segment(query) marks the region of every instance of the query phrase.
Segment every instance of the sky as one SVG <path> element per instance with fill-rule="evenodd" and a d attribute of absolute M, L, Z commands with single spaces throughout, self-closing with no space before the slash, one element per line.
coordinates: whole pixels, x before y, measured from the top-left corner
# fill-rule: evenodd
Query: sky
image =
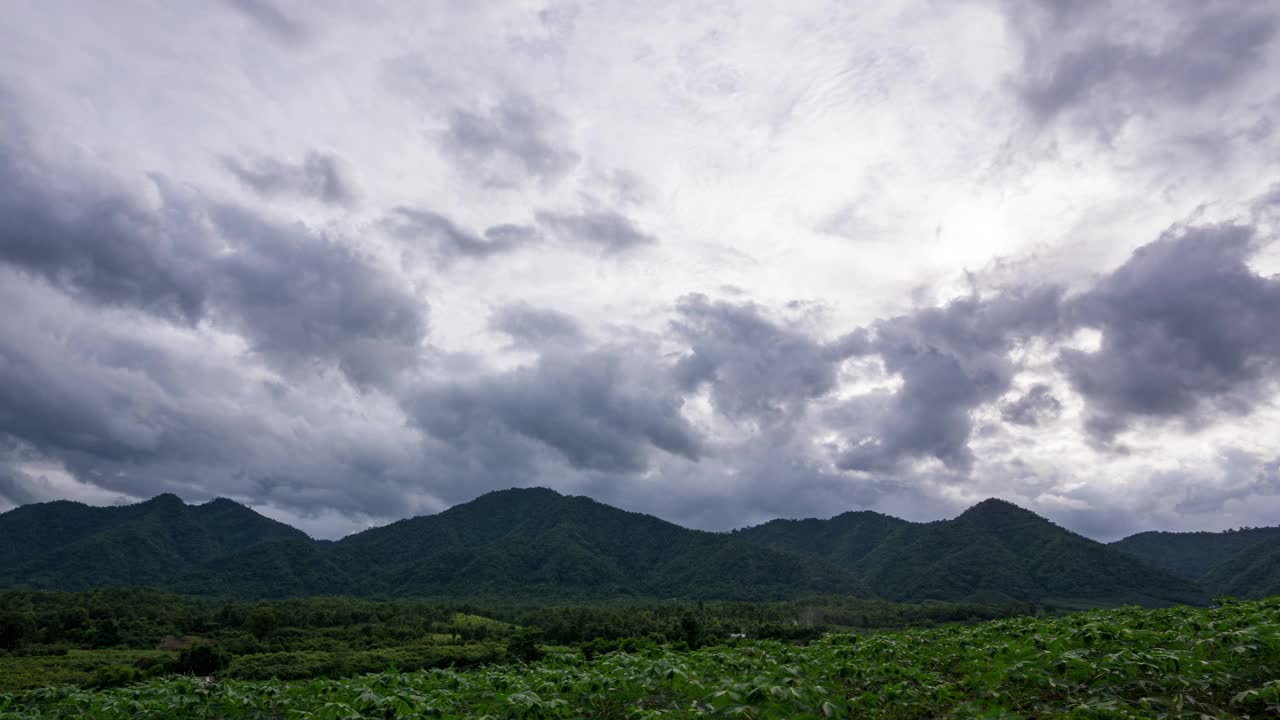
<path fill-rule="evenodd" d="M 1088 536 L 1107 541 L 1141 530 L 1210 530 L 1275 524 L 1280 515 L 1280 99 L 1280 4 L 1250 0 L 994 0 L 675 2 L 220 0 L 214 2 L 15 0 L 0 8 L 0 509 L 60 498 L 108 506 L 172 492 L 193 503 L 225 496 L 327 539 L 515 486 L 546 486 L 710 531 L 867 508 L 917 521 L 950 517 L 986 497 L 1003 497 Z"/>

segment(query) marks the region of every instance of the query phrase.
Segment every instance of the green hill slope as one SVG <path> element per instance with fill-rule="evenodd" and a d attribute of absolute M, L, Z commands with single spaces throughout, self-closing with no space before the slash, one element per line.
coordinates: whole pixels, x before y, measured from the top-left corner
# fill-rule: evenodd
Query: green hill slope
<path fill-rule="evenodd" d="M 983 601 L 1052 599 L 1154 604 L 1203 601 L 1204 595 L 1196 585 L 1096 542 L 1066 530 L 1033 513 L 1001 500 L 985 500 L 952 520 L 916 524 L 872 513 L 849 513 L 829 520 L 781 521 L 739 531 L 737 535 L 751 541 L 815 555 L 849 569 L 877 594 L 892 599 L 922 599 Z"/>
<path fill-rule="evenodd" d="M 376 592 L 401 595 L 440 595 L 477 594 L 588 597 L 648 596 L 657 597 L 775 598 L 817 593 L 859 593 L 865 591 L 846 571 L 818 559 L 746 543 L 731 536 L 686 529 L 651 516 L 620 510 L 584 497 L 565 497 L 544 488 L 497 491 L 433 516 L 415 518 L 359 533 L 333 545 L 333 558 L 342 566 L 372 568 L 366 586 Z"/>
<path fill-rule="evenodd" d="M 491 597 L 575 599 L 644 598 L 778 599 L 820 594 L 875 595 L 896 600 L 954 600 L 974 602 L 1051 599 L 1085 604 L 1199 602 L 1206 597 L 1195 584 L 1116 549 L 1082 537 L 1009 503 L 989 499 L 950 521 L 913 523 L 872 512 L 850 512 L 828 520 L 781 520 L 727 534 L 690 530 L 657 518 L 544 489 L 515 489 L 490 493 L 435 515 L 413 518 L 358 533 L 337 542 L 320 542 L 226 499 L 192 507 L 167 494 L 133 506 L 98 508 L 64 502 L 26 506 L 0 515 L 0 585 L 66 589 L 129 585 L 155 586 L 194 594 L 264 598 L 325 594 L 401 597 Z M 1263 577 L 1261 571 L 1241 568 L 1232 587 Z"/>
<path fill-rule="evenodd" d="M 25 506 L 0 516 L 0 546 L 7 549 L 0 575 L 6 584 L 65 590 L 124 585 L 162 585 L 209 562 L 258 543 L 276 540 L 311 541 L 302 531 L 264 517 L 230 500 L 220 499 L 201 505 L 188 506 L 174 495 L 163 495 L 132 506 L 96 508 L 63 501 Z"/>
<path fill-rule="evenodd" d="M 1111 546 L 1146 562 L 1168 570 L 1188 579 L 1199 580 L 1212 568 L 1263 542 L 1280 539 L 1280 527 L 1265 527 L 1223 532 L 1145 532 L 1133 535 L 1112 543 Z"/>
<path fill-rule="evenodd" d="M 1207 571 L 1201 583 L 1213 594 L 1256 599 L 1280 594 L 1280 536 L 1253 545 Z"/>

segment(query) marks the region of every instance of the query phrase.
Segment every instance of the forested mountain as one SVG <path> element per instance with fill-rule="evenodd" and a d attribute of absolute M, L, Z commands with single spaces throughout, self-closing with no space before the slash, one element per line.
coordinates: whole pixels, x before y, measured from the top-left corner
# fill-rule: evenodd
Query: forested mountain
<path fill-rule="evenodd" d="M 913 523 L 873 513 L 849 513 L 827 520 L 775 521 L 734 533 L 750 541 L 821 557 L 850 571 L 885 598 L 991 601 L 1014 599 L 1091 599 L 1112 602 L 1196 602 L 1204 595 L 1194 584 L 1062 528 L 1037 515 L 1009 503 L 992 499 L 976 505 L 954 519 L 929 523 Z"/>
<path fill-rule="evenodd" d="M 304 561 L 294 560 L 286 574 L 291 580 L 312 573 L 319 582 L 349 578 L 348 593 L 396 596 L 528 596 L 586 598 L 619 597 L 688 597 L 768 599 L 815 593 L 865 594 L 865 589 L 848 573 L 821 560 L 740 542 L 729 536 L 686 529 L 651 516 L 623 511 L 583 497 L 567 497 L 546 489 L 515 489 L 491 493 L 433 516 L 416 517 L 359 533 L 316 551 Z M 262 595 L 273 591 L 274 583 L 263 562 L 266 548 L 257 547 L 221 562 L 207 577 L 216 577 L 219 585 L 242 595 Z M 324 562 L 336 569 L 314 573 Z M 269 566 L 285 565 L 278 557 L 271 557 Z"/>
<path fill-rule="evenodd" d="M 544 489 L 515 489 L 490 493 L 436 515 L 408 519 L 331 542 L 321 542 L 226 499 L 191 507 L 169 494 L 132 506 L 98 509 L 65 501 L 27 506 L 0 515 L 0 585 L 61 589 L 142 584 L 194 594 L 261 598 L 329 594 L 400 597 L 501 597 L 593 599 L 629 597 L 755 599 L 793 598 L 820 594 L 871 595 L 900 600 L 1052 600 L 1102 603 L 1201 601 L 1205 596 L 1195 584 L 1110 547 L 1076 535 L 1028 511 L 995 499 L 980 503 L 953 520 L 916 524 L 872 512 L 851 512 L 826 520 L 780 520 L 728 534 L 690 530 L 656 518 Z"/>
<path fill-rule="evenodd" d="M 1280 527 L 1262 527 L 1219 532 L 1142 532 L 1110 544 L 1114 547 L 1149 563 L 1169 570 L 1187 579 L 1200 580 L 1214 567 L 1261 543 L 1280 539 Z"/>
<path fill-rule="evenodd" d="M 1242 598 L 1261 598 L 1273 595 L 1280 595 L 1280 537 L 1273 537 L 1262 542 L 1253 544 L 1232 557 L 1216 565 L 1205 573 L 1201 583 L 1215 594 L 1236 596 Z"/>
<path fill-rule="evenodd" d="M 161 586 L 210 562 L 263 542 L 283 540 L 312 542 L 302 531 L 265 517 L 231 500 L 218 499 L 202 505 L 187 505 L 175 495 L 165 494 L 135 505 L 103 508 L 63 501 L 23 506 L 0 515 L 0 582 L 7 584 L 66 590 L 119 585 Z"/>

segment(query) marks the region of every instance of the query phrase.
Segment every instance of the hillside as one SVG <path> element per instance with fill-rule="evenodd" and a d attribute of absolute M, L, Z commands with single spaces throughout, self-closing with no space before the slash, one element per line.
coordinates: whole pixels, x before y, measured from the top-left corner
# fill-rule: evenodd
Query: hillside
<path fill-rule="evenodd" d="M 359 533 L 336 543 L 319 542 L 226 499 L 191 507 L 169 494 L 132 506 L 95 509 L 69 502 L 31 505 L 0 515 L 0 544 L 9 551 L 0 572 L 3 585 L 58 589 L 129 585 L 155 586 L 193 594 L 268 598 L 324 594 L 408 597 L 547 597 L 585 599 L 628 597 L 695 597 L 737 599 L 772 599 L 808 594 L 868 594 L 865 588 L 845 570 L 815 558 L 746 543 L 726 535 L 686 529 L 651 516 L 623 511 L 583 497 L 567 497 L 546 489 L 518 489 L 491 493 L 433 516 L 417 517 Z"/>
<path fill-rule="evenodd" d="M 303 532 L 263 516 L 230 500 L 218 499 L 202 505 L 186 505 L 177 496 L 165 494 L 135 505 L 100 508 L 63 501 L 23 506 L 0 516 L 0 578 L 5 584 L 64 590 L 123 585 L 162 586 L 180 575 L 259 543 L 278 540 L 311 541 Z"/>
<path fill-rule="evenodd" d="M 736 536 L 765 545 L 814 555 L 850 570 L 878 594 L 889 599 L 921 599 L 986 601 L 1052 599 L 1154 604 L 1201 601 L 1204 595 L 1196 585 L 1096 542 L 1066 530 L 1033 513 L 1001 500 L 985 500 L 954 519 L 929 523 L 913 523 L 872 513 L 850 513 L 827 520 L 777 521 L 737 532 Z"/>
<path fill-rule="evenodd" d="M 1280 527 L 1265 527 L 1221 532 L 1145 532 L 1133 535 L 1112 543 L 1111 546 L 1149 563 L 1168 570 L 1187 579 L 1200 580 L 1212 568 L 1263 542 L 1280 539 Z"/>
<path fill-rule="evenodd" d="M 370 591 L 396 595 L 503 595 L 701 597 L 756 599 L 819 593 L 862 593 L 866 591 L 848 573 L 820 560 L 743 543 L 729 536 L 686 529 L 652 516 L 623 511 L 584 497 L 566 497 L 547 489 L 519 489 L 491 493 L 436 515 L 414 518 L 353 535 L 333 545 L 334 560 L 346 568 L 377 568 L 363 578 Z"/>
<path fill-rule="evenodd" d="M 1234 556 L 1215 566 L 1205 573 L 1202 584 L 1215 595 L 1228 595 L 1243 598 L 1261 598 L 1280 594 L 1280 536 L 1252 545 Z"/>
<path fill-rule="evenodd" d="M 1030 512 L 998 500 L 985 501 L 949 521 L 913 523 L 872 512 L 849 512 L 828 520 L 780 520 L 727 534 L 690 530 L 652 516 L 629 512 L 591 500 L 536 488 L 495 491 L 435 515 L 407 519 L 332 542 L 321 542 L 226 499 L 190 507 L 171 494 L 126 507 L 98 508 L 63 502 L 26 506 L 0 516 L 0 585 L 59 589 L 143 585 L 202 595 L 266 598 L 329 594 L 387 597 L 467 597 L 589 599 L 630 598 L 782 599 L 822 594 L 877 596 L 897 600 L 950 600 L 972 602 L 1048 600 L 1086 604 L 1197 602 L 1206 598 L 1197 585 L 1117 550 L 1072 533 Z"/>

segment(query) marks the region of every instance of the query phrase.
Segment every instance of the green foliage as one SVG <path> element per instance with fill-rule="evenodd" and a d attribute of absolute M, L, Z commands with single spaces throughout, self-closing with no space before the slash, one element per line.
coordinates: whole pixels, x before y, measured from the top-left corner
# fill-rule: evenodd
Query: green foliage
<path fill-rule="evenodd" d="M 300 679 L 347 671 L 354 666 L 371 673 L 392 664 L 402 669 L 463 665 L 500 660 L 513 633 L 543 634 L 535 644 L 561 648 L 599 640 L 596 651 L 633 650 L 665 644 L 687 646 L 727 642 L 731 635 L 807 642 L 834 628 L 900 627 L 1031 614 L 1034 608 L 1026 603 L 995 606 L 943 603 L 905 604 L 840 596 L 768 603 L 637 601 L 586 604 L 450 601 L 374 600 L 331 597 L 248 602 L 200 600 L 148 590 L 113 589 L 84 592 L 0 591 L 0 615 L 20 617 L 12 648 L 0 652 L 0 693 L 59 682 L 83 683 L 101 665 L 129 665 L 151 672 L 154 664 L 167 665 L 172 672 L 206 675 L 214 665 L 228 661 L 248 677 L 267 679 L 276 676 Z M 102 628 L 117 628 L 119 642 L 101 650 Z"/>
<path fill-rule="evenodd" d="M 206 676 L 214 674 L 224 668 L 230 662 L 230 657 L 226 651 L 216 646 L 206 643 L 197 643 L 181 651 L 174 668 L 178 673 Z"/>
<path fill-rule="evenodd" d="M 142 678 L 163 673 L 166 664 L 174 658 L 174 653 L 154 650 L 68 650 L 64 648 L 46 654 L 34 655 L 0 655 L 0 693 L 18 689 L 64 684 L 75 685 L 87 685 L 93 683 L 99 670 L 108 667 L 129 667 L 138 670 Z"/>
<path fill-rule="evenodd" d="M 543 635 L 543 630 L 536 628 L 530 628 L 515 633 L 508 638 L 506 648 L 507 656 L 527 663 L 536 661 L 542 657 L 543 652 L 539 644 Z"/>
<path fill-rule="evenodd" d="M 896 600 L 941 600 L 985 603 L 1018 600 L 1090 600 L 1109 604 L 1132 603 L 1157 606 L 1179 602 L 1202 603 L 1208 598 L 1195 584 L 1147 564 L 1112 548 L 1066 530 L 1033 513 L 1001 500 L 986 500 L 952 520 L 917 524 L 869 512 L 849 513 L 827 520 L 775 521 L 736 532 L 735 536 L 760 544 L 815 556 L 843 566 L 879 595 Z"/>
<path fill-rule="evenodd" d="M 1190 580 L 1201 580 L 1219 565 L 1262 543 L 1269 542 L 1273 548 L 1280 547 L 1280 526 L 1242 529 L 1222 532 L 1144 532 L 1127 537 L 1110 545 L 1115 548 L 1156 566 L 1166 569 Z M 1259 596 L 1278 593 L 1280 589 L 1274 589 Z M 1213 590 L 1212 581 L 1208 586 Z"/>
<path fill-rule="evenodd" d="M 577 599 L 652 597 L 698 597 L 760 600 L 814 593 L 866 594 L 864 587 L 847 572 L 822 560 L 747 543 L 728 535 L 689 530 L 647 515 L 625 512 L 582 497 L 566 497 L 545 489 L 497 491 L 434 516 L 415 518 L 363 532 L 334 543 L 314 542 L 301 533 L 225 499 L 190 507 L 169 494 L 126 508 L 94 508 L 63 502 L 25 506 L 0 515 L 0 546 L 13 552 L 0 551 L 0 585 L 61 589 L 147 585 L 198 595 L 264 598 L 333 594 L 409 597 L 510 597 Z"/>
<path fill-rule="evenodd" d="M 260 605 L 252 610 L 245 622 L 246 629 L 254 636 L 260 640 L 268 638 L 275 629 L 277 622 L 276 614 L 269 605 Z"/>
<path fill-rule="evenodd" d="M 1204 578 L 1203 583 L 1215 592 L 1246 598 L 1257 598 L 1280 594 L 1280 537 L 1252 545 L 1231 558 L 1213 567 Z"/>
<path fill-rule="evenodd" d="M 119 687 L 136 682 L 143 675 L 135 667 L 116 665 L 109 665 L 96 668 L 91 681 L 87 683 L 88 687 L 99 689 Z"/>
<path fill-rule="evenodd" d="M 983 604 L 1050 600 L 1088 605 L 1202 603 L 1208 597 L 1194 582 L 1150 563 L 1188 572 L 1172 558 L 1185 555 L 1189 567 L 1197 571 L 1213 558 L 1279 532 L 1276 528 L 1204 535 L 1144 534 L 1110 547 L 1072 533 L 1030 512 L 996 499 L 983 502 L 953 520 L 919 524 L 869 512 L 847 513 L 828 520 L 776 521 L 730 534 L 688 530 L 648 515 L 627 512 L 591 500 L 537 488 L 496 491 L 433 516 L 413 518 L 363 532 L 334 543 L 313 541 L 300 532 L 225 499 L 190 507 L 171 495 L 130 506 L 98 509 L 65 502 L 28 505 L 0 515 L 0 585 L 64 589 L 147 585 L 199 596 L 268 599 L 322 595 L 509 600 L 618 600 L 644 598 L 778 600 L 820 595 L 878 596 L 901 601 L 937 600 Z M 1259 556 L 1253 564 L 1223 570 L 1211 590 L 1255 597 L 1280 585 L 1275 562 Z M 101 648 L 128 642 L 126 627 L 96 626 L 85 617 L 69 616 L 68 625 L 96 635 L 89 642 Z M 0 613 L 0 649 L 12 643 L 21 619 Z M 272 632 L 264 626 L 251 634 L 263 640 Z M 493 633 L 493 628 L 475 628 L 471 634 Z"/>
<path fill-rule="evenodd" d="M 360 651 L 305 651 L 266 653 L 236 658 L 224 673 L 225 677 L 263 680 L 268 679 L 295 680 L 324 677 L 338 677 L 382 671 L 391 666 L 404 670 L 421 670 L 435 668 L 476 666 L 501 660 L 506 655 L 503 646 L 492 643 L 479 643 L 470 645 L 433 645 L 427 644 Z"/>
<path fill-rule="evenodd" d="M 756 640 L 684 652 L 657 648 L 638 653 L 615 651 L 588 661 L 579 654 L 553 654 L 531 665 L 496 665 L 411 672 L 387 671 L 340 680 L 282 681 L 227 681 L 208 686 L 190 679 L 172 678 L 95 691 L 63 686 L 0 697 L 0 720 L 59 720 L 91 717 L 97 720 L 291 719 L 492 718 L 850 718 L 884 719 L 933 718 L 1192 719 L 1276 717 L 1280 707 L 1280 599 L 1227 604 L 1213 609 L 1173 608 L 1153 611 L 1132 607 L 1051 618 L 1013 618 L 976 625 L 884 632 L 863 636 L 834 634 L 805 645 Z"/>
<path fill-rule="evenodd" d="M 191 507 L 172 495 L 162 495 L 137 505 L 114 507 L 92 507 L 65 501 L 27 505 L 0 515 L 0 583 L 64 590 L 111 586 L 161 585 L 170 583 L 212 561 L 265 541 L 309 540 L 303 532 L 264 517 L 230 500 L 221 499 Z"/>
<path fill-rule="evenodd" d="M 774 599 L 810 593 L 862 593 L 862 586 L 847 573 L 823 561 L 741 542 L 731 536 L 685 529 L 651 516 L 627 512 L 581 497 L 567 497 L 543 488 L 494 492 L 436 515 L 410 519 L 350 536 L 333 545 L 332 558 L 345 568 L 366 568 L 363 589 L 395 596 L 589 599 L 629 597 L 709 597 L 731 599 Z"/>

